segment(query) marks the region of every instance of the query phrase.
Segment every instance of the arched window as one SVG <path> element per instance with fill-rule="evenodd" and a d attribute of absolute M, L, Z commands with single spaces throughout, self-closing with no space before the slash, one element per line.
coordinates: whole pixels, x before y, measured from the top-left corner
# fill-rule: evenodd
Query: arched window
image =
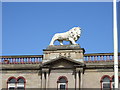
<path fill-rule="evenodd" d="M 59 90 L 67 90 L 68 86 L 67 88 L 68 84 L 68 81 L 66 77 L 64 76 L 62 76 L 58 78 L 57 85 L 59 86 L 57 86 Z"/>
<path fill-rule="evenodd" d="M 17 90 L 15 89 L 20 90 L 24 90 L 25 88 L 25 84 L 26 82 L 24 78 L 22 77 L 18 77 L 17 79 L 14 77 L 10 77 L 7 82 L 7 86 L 8 90 Z"/>
<path fill-rule="evenodd" d="M 17 89 L 24 90 L 25 88 L 25 79 L 22 77 L 18 77 L 17 82 Z"/>
<path fill-rule="evenodd" d="M 8 86 L 8 90 L 15 90 L 16 86 L 16 78 L 14 77 L 10 77 L 7 82 Z"/>
<path fill-rule="evenodd" d="M 112 81 L 111 85 L 112 87 L 110 88 L 114 88 L 114 76 L 112 77 Z"/>
<path fill-rule="evenodd" d="M 109 90 L 111 87 L 111 82 L 110 84 L 111 80 L 110 77 L 107 75 L 106 75 L 102 77 L 101 80 L 101 84 L 102 90 Z"/>
<path fill-rule="evenodd" d="M 112 76 L 111 88 L 113 88 L 114 90 L 115 85 L 113 84 L 115 84 L 114 80 L 114 76 Z M 119 89 L 120 87 L 120 77 L 118 77 L 119 81 Z"/>

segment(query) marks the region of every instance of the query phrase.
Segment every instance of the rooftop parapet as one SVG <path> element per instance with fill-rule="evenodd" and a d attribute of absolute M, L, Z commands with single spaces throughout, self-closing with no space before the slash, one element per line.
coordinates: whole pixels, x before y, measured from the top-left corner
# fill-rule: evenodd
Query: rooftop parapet
<path fill-rule="evenodd" d="M 0 64 L 38 64 L 42 63 L 43 57 L 43 55 L 20 55 L 18 56 L 0 56 Z M 113 62 L 114 60 L 114 58 L 113 53 L 95 53 L 93 54 L 84 54 L 84 62 L 87 63 L 102 62 Z M 118 55 L 118 59 L 120 62 L 120 53 L 118 53 L 119 57 Z"/>

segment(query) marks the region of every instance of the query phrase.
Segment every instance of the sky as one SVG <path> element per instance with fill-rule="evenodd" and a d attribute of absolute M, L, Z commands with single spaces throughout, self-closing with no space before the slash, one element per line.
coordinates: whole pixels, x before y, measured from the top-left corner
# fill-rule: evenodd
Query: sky
<path fill-rule="evenodd" d="M 55 33 L 60 33 L 65 32 L 72 28 L 77 26 L 81 27 L 82 31 L 82 32 L 81 36 L 77 42 L 81 47 L 82 48 L 84 48 L 86 52 L 84 53 L 112 53 L 113 51 L 113 23 L 112 6 L 112 2 L 3 2 L 2 5 L 2 54 L 5 55 L 42 55 L 43 53 L 43 49 L 46 49 L 49 45 L 50 42 L 52 38 Z M 55 45 L 59 44 L 56 40 Z M 64 44 L 68 44 L 68 42 L 64 42 Z"/>

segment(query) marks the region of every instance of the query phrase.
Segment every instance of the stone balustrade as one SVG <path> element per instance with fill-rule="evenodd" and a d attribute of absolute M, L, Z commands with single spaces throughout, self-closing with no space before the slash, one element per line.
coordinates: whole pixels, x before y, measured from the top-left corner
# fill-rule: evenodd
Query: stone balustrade
<path fill-rule="evenodd" d="M 113 61 L 114 59 L 114 54 L 112 53 L 97 53 L 95 54 L 84 54 L 84 61 L 87 62 L 100 61 Z M 118 60 L 120 60 L 120 53 L 118 53 Z"/>
<path fill-rule="evenodd" d="M 0 56 L 0 64 L 38 64 L 42 63 L 43 55 L 26 55 L 22 56 Z M 84 54 L 84 60 L 85 62 L 89 62 L 104 61 L 113 61 L 114 60 L 114 56 L 113 53 L 98 53 L 94 54 Z M 119 61 L 120 59 L 120 53 L 117 55 L 119 55 L 118 58 Z"/>
<path fill-rule="evenodd" d="M 38 64 L 42 62 L 42 60 L 43 56 L 41 55 L 26 55 L 24 56 L 1 56 L 0 59 L 0 63 L 3 64 L 33 64 L 31 63 L 35 64 Z"/>

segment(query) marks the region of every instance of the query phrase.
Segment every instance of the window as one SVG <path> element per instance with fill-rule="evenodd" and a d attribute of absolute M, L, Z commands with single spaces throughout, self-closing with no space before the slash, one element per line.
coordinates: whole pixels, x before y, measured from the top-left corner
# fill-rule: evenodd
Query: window
<path fill-rule="evenodd" d="M 110 90 L 111 86 L 110 79 L 110 77 L 106 75 L 102 77 L 101 82 L 102 90 Z"/>
<path fill-rule="evenodd" d="M 8 90 L 17 90 L 15 89 L 20 90 L 24 90 L 25 88 L 25 83 L 26 83 L 24 78 L 22 77 L 18 77 L 17 79 L 14 77 L 10 77 L 7 82 L 8 86 Z"/>
<path fill-rule="evenodd" d="M 60 90 L 66 90 L 67 88 L 68 81 L 66 77 L 65 76 L 61 76 L 61 78 L 60 76 L 57 82 L 58 88 Z"/>
<path fill-rule="evenodd" d="M 111 84 L 112 88 L 111 86 L 112 90 L 114 90 L 115 87 L 114 82 L 114 76 L 112 76 L 112 80 Z M 120 78 L 118 76 L 119 82 L 118 86 L 120 89 Z"/>
<path fill-rule="evenodd" d="M 14 77 L 10 77 L 7 82 L 8 84 L 8 90 L 15 90 L 16 84 L 16 78 Z"/>
<path fill-rule="evenodd" d="M 110 88 L 113 88 L 113 89 L 114 90 L 114 88 L 115 87 L 114 84 L 114 77 L 112 77 L 112 81 L 111 85 L 112 87 Z"/>
<path fill-rule="evenodd" d="M 25 81 L 24 78 L 18 78 L 17 83 L 17 89 L 20 90 L 24 90 L 25 85 Z"/>

